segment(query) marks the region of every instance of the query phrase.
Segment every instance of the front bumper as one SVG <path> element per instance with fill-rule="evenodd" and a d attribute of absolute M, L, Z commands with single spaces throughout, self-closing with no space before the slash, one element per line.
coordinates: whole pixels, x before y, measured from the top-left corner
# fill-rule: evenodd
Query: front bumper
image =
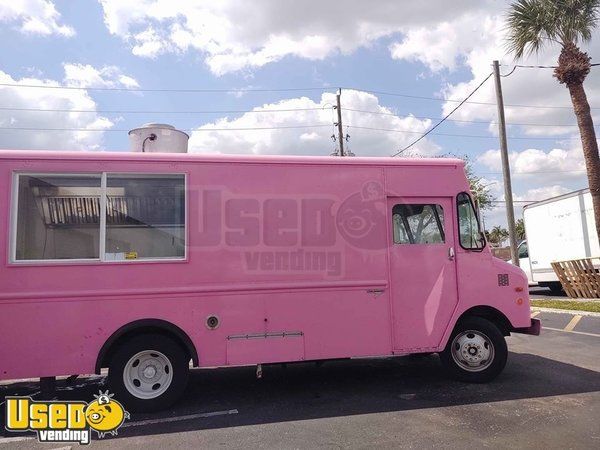
<path fill-rule="evenodd" d="M 538 319 L 531 319 L 531 325 L 528 327 L 519 328 L 515 328 L 511 331 L 517 333 L 533 335 L 537 336 L 540 334 L 541 328 L 541 321 Z"/>

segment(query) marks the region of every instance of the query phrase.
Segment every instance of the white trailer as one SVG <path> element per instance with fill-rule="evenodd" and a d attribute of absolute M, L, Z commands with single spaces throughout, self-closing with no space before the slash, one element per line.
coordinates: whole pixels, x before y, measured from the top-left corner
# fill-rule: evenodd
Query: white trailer
<path fill-rule="evenodd" d="M 537 284 L 557 291 L 561 289 L 561 285 L 551 266 L 551 262 L 585 258 L 595 256 L 600 256 L 600 249 L 595 224 L 591 195 L 588 189 L 583 189 L 563 195 L 530 204 L 524 207 L 523 215 L 527 239 L 519 245 L 519 252 L 520 266 L 527 274 L 530 284 Z"/>

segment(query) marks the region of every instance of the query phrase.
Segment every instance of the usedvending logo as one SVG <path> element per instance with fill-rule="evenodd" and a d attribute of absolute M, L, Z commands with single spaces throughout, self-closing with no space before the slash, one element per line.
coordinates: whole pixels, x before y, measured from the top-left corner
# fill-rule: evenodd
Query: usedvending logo
<path fill-rule="evenodd" d="M 90 444 L 92 430 L 97 432 L 99 438 L 103 438 L 107 434 L 116 435 L 125 420 L 131 418 L 129 414 L 118 401 L 112 398 L 114 394 L 100 391 L 99 395 L 94 395 L 95 400 L 88 403 L 81 401 L 35 401 L 30 397 L 6 397 L 6 430 L 14 432 L 36 431 L 39 442 L 62 443 L 72 443 L 77 442 L 84 445 Z"/>

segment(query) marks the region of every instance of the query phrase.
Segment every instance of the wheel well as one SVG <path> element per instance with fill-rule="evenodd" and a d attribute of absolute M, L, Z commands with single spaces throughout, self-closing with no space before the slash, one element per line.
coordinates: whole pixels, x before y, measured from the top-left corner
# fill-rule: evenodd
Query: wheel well
<path fill-rule="evenodd" d="M 180 344 L 193 362 L 194 366 L 198 366 L 199 362 L 197 350 L 188 335 L 179 327 L 169 322 L 159 319 L 142 319 L 130 323 L 123 326 L 113 333 L 100 349 L 95 366 L 95 373 L 100 374 L 102 368 L 107 367 L 116 349 L 128 339 L 133 336 L 146 333 L 157 334 L 170 337 Z"/>
<path fill-rule="evenodd" d="M 501 311 L 489 306 L 477 306 L 469 309 L 460 316 L 459 321 L 468 316 L 471 317 L 479 317 L 484 318 L 495 324 L 505 336 L 509 336 L 513 327 L 507 317 Z"/>

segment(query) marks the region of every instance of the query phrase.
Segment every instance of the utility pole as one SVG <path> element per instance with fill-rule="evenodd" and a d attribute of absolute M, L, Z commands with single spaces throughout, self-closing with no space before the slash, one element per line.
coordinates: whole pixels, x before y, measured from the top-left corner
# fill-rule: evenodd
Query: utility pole
<path fill-rule="evenodd" d="M 513 202 L 510 169 L 508 153 L 504 109 L 499 63 L 497 60 L 493 60 L 493 66 L 498 112 L 498 117 L 500 144 L 501 160 L 502 164 L 505 198 L 506 212 L 507 216 L 511 256 L 512 261 L 514 265 L 519 266 L 519 260 L 517 250 L 517 245 Z"/>
<path fill-rule="evenodd" d="M 341 104 L 341 88 L 339 88 L 336 96 L 337 98 L 337 120 L 338 134 L 340 154 L 341 158 L 345 156 L 344 149 L 344 139 L 342 123 Z"/>

